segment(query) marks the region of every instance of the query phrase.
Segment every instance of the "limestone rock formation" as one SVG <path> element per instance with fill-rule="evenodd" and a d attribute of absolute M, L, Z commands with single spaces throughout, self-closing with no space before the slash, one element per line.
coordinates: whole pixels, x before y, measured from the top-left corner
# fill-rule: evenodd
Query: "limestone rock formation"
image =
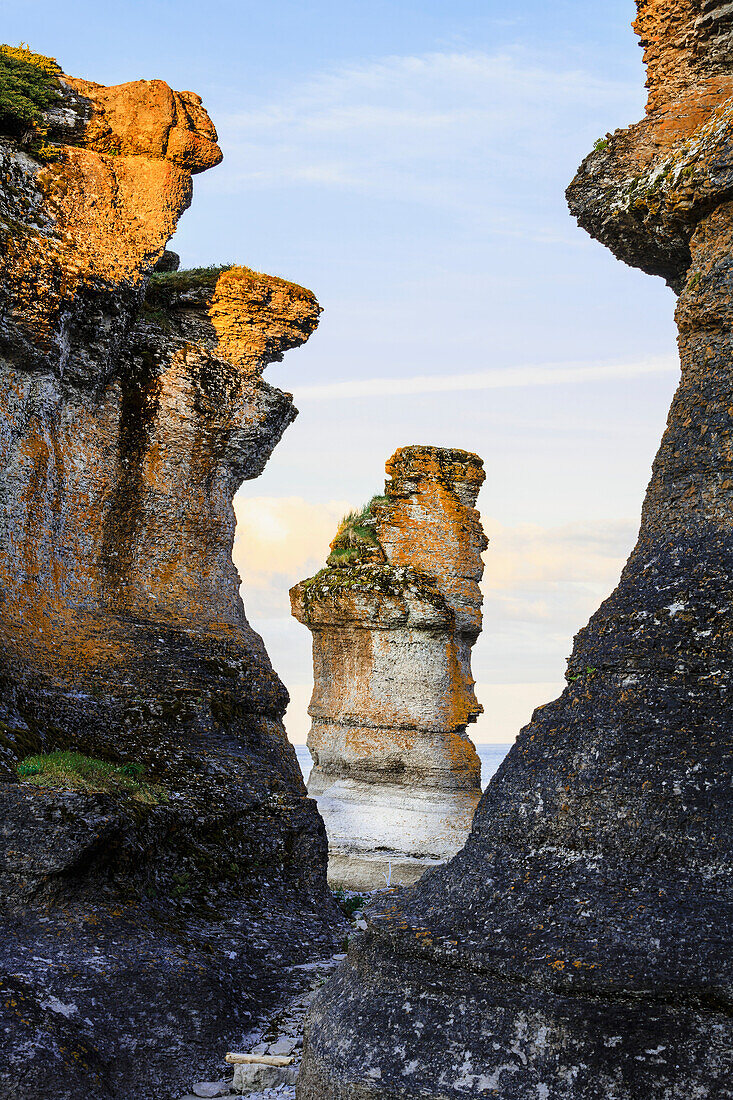
<path fill-rule="evenodd" d="M 308 784 L 326 824 L 329 841 L 329 880 L 336 886 L 370 890 L 389 881 L 412 883 L 428 868 L 453 856 L 465 841 L 480 794 L 480 761 L 465 729 L 482 710 L 476 700 L 470 662 L 471 649 L 481 629 L 481 553 L 487 543 L 474 505 L 485 476 L 480 458 L 463 451 L 414 446 L 399 449 L 387 465 L 386 496 L 376 498 L 362 514 L 348 517 L 333 544 L 328 568 L 291 590 L 293 614 L 313 632 L 314 690 L 309 711 L 314 721 L 307 741 L 314 761 Z"/>
<path fill-rule="evenodd" d="M 149 278 L 191 197 L 191 175 L 219 162 L 216 134 L 197 96 L 151 80 L 105 88 L 59 74 L 42 147 L 21 131 L 0 138 L 0 955 L 0 1096 L 21 1100 L 119 1097 L 152 1100 L 183 1091 L 192 1077 L 218 1076 L 225 1047 L 238 1048 L 252 1021 L 292 983 L 287 967 L 330 950 L 339 919 L 326 888 L 326 837 L 281 724 L 287 696 L 244 612 L 231 555 L 234 527 L 232 496 L 243 479 L 257 477 L 295 412 L 291 397 L 262 382 L 261 369 L 314 331 L 320 310 L 309 290 L 243 269 L 179 272 L 169 254 L 161 272 Z M 70 778 L 55 786 L 21 763 L 27 756 L 70 750 L 145 782 L 99 788 Z"/>
<path fill-rule="evenodd" d="M 576 638 L 563 696 L 536 712 L 481 800 L 467 846 L 451 863 L 426 874 L 416 888 L 389 901 L 314 1003 L 298 1092 L 299 1100 L 430 1100 L 492 1096 L 510 1100 L 729 1100 L 733 1095 L 733 842 L 731 693 L 733 689 L 733 224 L 733 25 L 730 4 L 697 0 L 639 0 L 638 31 L 646 48 L 650 93 L 646 120 L 599 143 L 569 189 L 570 206 L 583 224 L 628 262 L 663 276 L 681 293 L 677 313 L 682 374 L 645 501 L 639 539 L 616 589 Z"/>

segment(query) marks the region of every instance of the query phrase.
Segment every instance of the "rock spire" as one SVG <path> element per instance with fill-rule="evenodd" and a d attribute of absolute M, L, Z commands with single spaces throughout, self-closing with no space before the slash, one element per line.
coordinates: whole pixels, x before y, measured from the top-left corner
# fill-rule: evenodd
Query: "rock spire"
<path fill-rule="evenodd" d="M 247 623 L 231 558 L 234 524 L 231 497 L 243 479 L 257 477 L 295 412 L 291 397 L 261 380 L 263 366 L 309 338 L 321 310 L 309 290 L 241 268 L 178 272 L 171 253 L 151 276 L 191 196 L 191 175 L 219 163 L 216 133 L 197 95 L 145 80 L 108 88 L 62 75 L 50 60 L 16 50 L 21 59 L 0 61 L 32 93 L 40 67 L 53 84 L 39 130 L 7 123 L 0 145 L 0 949 L 0 1093 L 28 1100 L 70 1100 L 77 1097 L 159 1100 L 184 1091 L 190 1080 L 220 1074 L 220 1057 L 292 980 L 291 965 L 330 950 L 339 919 L 326 888 L 326 836 L 280 722 L 288 699 L 258 636 Z"/>
<path fill-rule="evenodd" d="M 682 375 L 644 504 L 639 540 L 615 590 L 576 638 L 562 697 L 537 711 L 482 798 L 467 845 L 454 860 L 384 906 L 314 1004 L 298 1091 L 299 1100 L 441 1100 L 500 1095 L 503 1100 L 621 1100 L 733 1098 L 733 825 L 730 697 L 733 686 L 733 219 L 730 188 L 733 139 L 733 27 L 729 4 L 696 0 L 639 0 L 637 28 L 646 50 L 650 95 L 646 119 L 599 142 L 569 189 L 569 204 L 581 223 L 625 261 L 664 278 L 680 293 L 677 314 Z"/>
<path fill-rule="evenodd" d="M 328 568 L 291 590 L 293 614 L 313 632 L 314 690 L 310 708 L 313 724 L 308 741 L 314 764 L 307 787 L 325 820 L 329 841 L 329 881 L 356 890 L 415 880 L 428 868 L 453 856 L 464 843 L 480 793 L 480 761 L 465 729 L 482 710 L 475 697 L 470 661 L 471 649 L 481 629 L 481 553 L 487 544 L 474 504 L 485 476 L 480 458 L 463 451 L 414 446 L 399 449 L 387 464 L 385 495 L 374 499 L 361 515 L 348 516 L 332 546 Z"/>

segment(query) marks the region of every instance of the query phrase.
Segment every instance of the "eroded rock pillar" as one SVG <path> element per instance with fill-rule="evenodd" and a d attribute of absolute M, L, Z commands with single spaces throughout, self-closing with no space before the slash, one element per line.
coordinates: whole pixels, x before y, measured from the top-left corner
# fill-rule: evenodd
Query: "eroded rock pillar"
<path fill-rule="evenodd" d="M 247 621 L 231 556 L 235 521 L 231 498 L 243 480 L 257 476 L 295 414 L 291 397 L 262 381 L 262 368 L 310 336 L 321 310 L 309 290 L 242 268 L 154 272 L 192 192 L 191 175 L 219 163 L 216 133 L 197 96 L 151 80 L 106 88 L 64 75 L 51 60 L 23 51 L 16 80 L 49 70 L 55 105 L 44 114 L 45 148 L 17 133 L 0 134 L 0 1091 L 23 1100 L 65 1100 L 79 1096 L 133 1100 L 182 1094 L 193 1079 L 220 1077 L 222 1056 L 298 978 L 293 965 L 334 949 L 340 918 L 326 885 L 326 837 L 281 724 L 288 698 L 261 641 Z M 29 772 L 23 762 L 31 754 L 45 766 L 62 753 L 64 773 Z"/>
<path fill-rule="evenodd" d="M 291 590 L 293 613 L 313 633 L 314 689 L 309 712 L 314 720 L 308 742 L 314 762 L 308 786 L 324 818 L 329 838 L 329 876 L 332 883 L 360 889 L 416 880 L 426 868 L 452 857 L 464 842 L 480 793 L 480 762 L 465 729 L 482 710 L 476 699 L 470 661 L 471 649 L 481 629 L 481 553 L 487 543 L 474 505 L 485 474 L 480 459 L 466 452 L 418 446 L 400 449 L 387 464 L 386 496 L 375 499 L 355 523 L 347 524 L 334 541 L 328 568 Z"/>

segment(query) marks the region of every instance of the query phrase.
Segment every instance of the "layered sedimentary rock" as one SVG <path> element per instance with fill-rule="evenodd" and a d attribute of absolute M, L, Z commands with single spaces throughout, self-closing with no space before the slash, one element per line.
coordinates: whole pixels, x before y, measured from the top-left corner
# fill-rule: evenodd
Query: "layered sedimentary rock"
<path fill-rule="evenodd" d="M 413 890 L 393 899 L 349 952 L 349 958 L 315 1002 L 298 1093 L 300 1100 L 497 1097 L 507 1100 L 701 1100 L 733 1097 L 731 694 L 733 687 L 733 255 L 733 26 L 729 4 L 682 0 L 640 0 L 637 28 L 646 49 L 651 94 L 646 120 L 599 143 L 569 189 L 569 204 L 582 223 L 626 261 L 663 276 L 681 293 L 677 313 L 682 374 L 645 501 L 639 538 L 616 589 L 576 638 L 563 696 L 537 711 L 483 797 L 466 847 L 448 866 L 429 872 Z"/>
<path fill-rule="evenodd" d="M 56 105 L 46 114 L 46 150 L 34 155 L 21 135 L 0 139 L 0 240 L 2 244 L 0 368 L 0 1096 L 23 1100 L 119 1097 L 148 1100 L 184 1091 L 192 1078 L 219 1076 L 225 1047 L 237 1047 L 254 1018 L 279 995 L 289 966 L 330 947 L 337 919 L 325 885 L 326 837 L 281 726 L 287 695 L 244 614 L 231 557 L 234 523 L 231 497 L 243 479 L 257 477 L 295 412 L 290 397 L 261 381 L 262 367 L 309 337 L 321 312 L 310 291 L 242 268 L 150 275 L 191 196 L 191 175 L 219 162 L 216 134 L 197 96 L 149 80 L 108 88 L 61 76 Z M 144 775 L 155 797 L 30 784 L 17 769 L 24 756 L 69 749 Z"/>
<path fill-rule="evenodd" d="M 480 458 L 467 452 L 417 446 L 400 449 L 387 464 L 385 496 L 376 498 L 362 515 L 349 517 L 333 543 L 328 568 L 291 590 L 293 614 L 313 632 L 314 690 L 309 711 L 314 721 L 307 741 L 314 761 L 308 784 L 308 793 L 316 797 L 329 837 L 329 879 L 333 884 L 358 889 L 415 881 L 428 867 L 452 857 L 464 843 L 480 793 L 480 761 L 465 729 L 482 710 L 475 697 L 470 656 L 481 627 L 481 553 L 487 544 L 475 505 L 485 475 Z"/>

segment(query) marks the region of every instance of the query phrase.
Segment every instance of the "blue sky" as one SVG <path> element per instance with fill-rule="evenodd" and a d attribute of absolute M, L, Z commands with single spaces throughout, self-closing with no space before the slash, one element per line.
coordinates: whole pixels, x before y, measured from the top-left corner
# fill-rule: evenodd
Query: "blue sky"
<path fill-rule="evenodd" d="M 417 442 L 464 447 L 483 455 L 488 474 L 480 505 L 491 544 L 486 556 L 486 622 L 474 663 L 486 712 L 477 739 L 509 741 L 532 709 L 558 691 L 573 635 L 612 587 L 634 540 L 642 497 L 676 380 L 674 298 L 664 284 L 625 267 L 578 229 L 566 210 L 563 190 L 598 136 L 640 117 L 644 102 L 642 56 L 630 27 L 636 6 L 630 0 L 527 2 L 520 6 L 496 2 L 371 0 L 367 2 L 165 2 L 61 5 L 30 0 L 1 3 L 4 40 L 56 55 L 68 72 L 106 83 L 153 76 L 200 93 L 219 130 L 225 161 L 196 180 L 194 201 L 173 242 L 187 265 L 238 261 L 313 288 L 325 310 L 309 344 L 269 370 L 268 380 L 294 393 L 300 413 L 261 479 L 245 486 L 236 499 L 240 525 L 235 557 L 243 575 L 245 603 L 294 699 L 289 718 L 290 735 L 302 741 L 310 676 L 309 636 L 288 614 L 287 587 L 318 569 L 341 511 L 381 489 L 384 462 L 399 445 Z"/>

